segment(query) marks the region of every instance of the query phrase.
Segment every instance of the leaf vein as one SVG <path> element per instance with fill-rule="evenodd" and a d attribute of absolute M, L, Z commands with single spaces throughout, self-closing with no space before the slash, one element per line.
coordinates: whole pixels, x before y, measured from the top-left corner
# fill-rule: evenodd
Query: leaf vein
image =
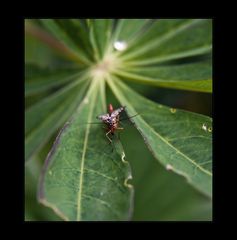
<path fill-rule="evenodd" d="M 80 221 L 81 215 L 81 199 L 82 195 L 83 179 L 84 172 L 85 156 L 87 146 L 88 142 L 89 133 L 90 129 L 90 126 L 88 125 L 87 124 L 86 129 L 84 143 L 83 149 L 81 163 L 81 167 L 80 165 L 81 172 L 79 182 L 78 202 L 77 211 L 77 220 Z M 88 117 L 88 121 L 91 121 L 93 110 L 95 104 L 94 98 L 93 100 L 91 106 L 89 110 Z M 95 83 L 93 84 L 92 82 L 91 88 L 90 90 L 92 91 L 96 84 Z M 95 97 L 96 93 L 94 96 L 95 99 Z M 97 91 L 96 92 L 97 94 Z"/>

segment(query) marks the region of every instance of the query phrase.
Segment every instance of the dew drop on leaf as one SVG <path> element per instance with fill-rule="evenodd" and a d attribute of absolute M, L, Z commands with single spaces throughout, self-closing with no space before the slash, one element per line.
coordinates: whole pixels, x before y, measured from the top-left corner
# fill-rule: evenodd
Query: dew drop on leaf
<path fill-rule="evenodd" d="M 212 132 L 212 127 L 209 127 L 208 130 L 208 132 Z"/>

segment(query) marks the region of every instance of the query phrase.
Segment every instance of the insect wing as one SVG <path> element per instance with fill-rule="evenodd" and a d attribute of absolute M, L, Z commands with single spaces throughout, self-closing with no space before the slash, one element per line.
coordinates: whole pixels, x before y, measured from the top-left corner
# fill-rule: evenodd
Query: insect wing
<path fill-rule="evenodd" d="M 121 107 L 115 110 L 111 113 L 111 117 L 114 118 L 118 116 L 123 110 L 124 112 L 125 107 Z"/>
<path fill-rule="evenodd" d="M 97 120 L 98 119 L 104 122 L 107 122 L 110 117 L 109 114 L 105 114 L 97 116 Z"/>

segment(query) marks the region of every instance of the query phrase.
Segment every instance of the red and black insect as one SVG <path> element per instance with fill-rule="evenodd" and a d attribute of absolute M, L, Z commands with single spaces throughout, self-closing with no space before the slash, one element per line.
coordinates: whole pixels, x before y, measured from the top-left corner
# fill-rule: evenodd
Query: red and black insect
<path fill-rule="evenodd" d="M 115 131 L 118 130 L 123 130 L 123 128 L 119 127 L 120 119 L 119 121 L 120 115 L 120 113 L 125 110 L 125 106 L 114 110 L 112 104 L 109 104 L 108 109 L 108 113 L 101 115 L 97 116 L 97 119 L 101 120 L 104 124 L 105 122 L 107 133 L 106 131 L 106 136 L 109 140 L 111 144 L 112 142 L 112 141 L 108 135 L 110 135 L 108 134 L 114 135 Z"/>

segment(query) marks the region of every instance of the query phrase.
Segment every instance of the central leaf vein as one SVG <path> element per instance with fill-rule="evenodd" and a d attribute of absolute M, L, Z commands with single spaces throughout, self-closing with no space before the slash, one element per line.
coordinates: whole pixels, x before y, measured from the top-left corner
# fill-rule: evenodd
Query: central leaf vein
<path fill-rule="evenodd" d="M 87 148 L 88 140 L 90 129 L 90 125 L 88 124 L 86 128 L 85 135 L 83 150 L 82 152 L 81 165 L 80 167 L 81 171 L 79 182 L 79 188 L 77 206 L 77 221 L 79 221 L 81 217 L 81 200 L 82 196 L 83 180 L 84 171 L 85 157 L 86 152 Z M 89 109 L 88 118 L 88 122 L 90 122 L 92 118 L 93 111 L 95 103 L 95 99 L 97 92 L 96 90 L 96 92 L 93 96 L 92 94 L 93 99 L 91 99 L 91 105 Z M 89 94 L 89 93 L 91 94 L 93 88 L 94 88 L 96 84 L 94 83 L 93 82 L 90 90 L 92 90 L 87 93 Z"/>

